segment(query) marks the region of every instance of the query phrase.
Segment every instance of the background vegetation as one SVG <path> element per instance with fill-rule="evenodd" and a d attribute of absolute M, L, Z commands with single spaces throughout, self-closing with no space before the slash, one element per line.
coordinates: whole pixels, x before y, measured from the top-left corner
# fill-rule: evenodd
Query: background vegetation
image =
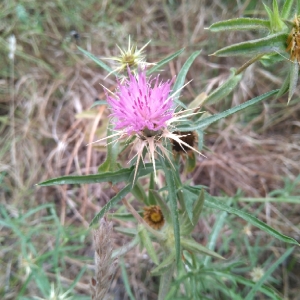
<path fill-rule="evenodd" d="M 90 109 L 95 100 L 105 98 L 101 84 L 113 88 L 116 82 L 77 50 L 79 46 L 100 57 L 117 55 L 115 44 L 126 47 L 129 34 L 139 47 L 152 40 L 146 49 L 148 61 L 154 62 L 183 47 L 185 51 L 162 72 L 162 77 L 170 78 L 176 75 L 189 55 L 196 50 L 203 49 L 186 77 L 192 81 L 182 93 L 181 100 L 188 103 L 203 92 L 208 93 L 221 84 L 230 75 L 230 68 L 239 68 L 246 60 L 242 58 L 219 58 L 208 55 L 227 45 L 260 36 L 260 32 L 242 32 L 212 33 L 204 29 L 216 21 L 242 16 L 266 17 L 261 1 L 201 1 L 191 0 L 175 1 L 47 0 L 2 0 L 0 4 L 0 177 L 0 236 L 1 250 L 0 299 L 90 299 L 89 281 L 94 272 L 92 238 L 87 226 L 93 217 L 114 193 L 107 185 L 63 186 L 36 188 L 35 184 L 43 180 L 69 174 L 94 174 L 105 155 L 105 146 L 85 146 L 90 141 L 95 140 L 106 130 L 108 112 L 98 108 Z M 300 241 L 299 191 L 300 129 L 300 92 L 298 88 L 288 107 L 286 96 L 271 99 L 211 126 L 206 130 L 204 155 L 208 158 L 198 158 L 196 171 L 190 176 L 195 184 L 206 185 L 211 193 L 256 216 L 281 232 Z M 194 274 L 198 287 L 205 295 L 203 299 L 224 299 L 223 295 L 213 289 L 214 283 L 223 284 L 228 292 L 227 299 L 242 299 L 247 292 L 247 283 L 261 267 L 264 273 L 272 269 L 265 279 L 265 284 L 280 293 L 283 299 L 298 299 L 300 283 L 299 253 L 298 249 L 273 270 L 272 265 L 285 251 L 286 246 L 233 216 L 206 210 L 193 236 L 205 246 L 208 242 L 208 237 L 220 219 L 216 251 L 227 258 L 227 268 L 211 274 Z M 112 284 L 110 294 L 111 299 L 157 299 L 158 282 L 150 276 L 148 270 L 154 266 L 148 256 L 135 247 L 126 257 Z M 206 105 L 205 110 L 213 113 L 234 106 L 279 86 L 285 72 L 285 62 L 268 69 L 258 63 L 247 69 L 240 84 L 229 97 L 217 105 Z M 8 39 L 13 33 L 16 38 L 17 45 L 14 62 L 9 59 Z M 125 244 L 125 236 L 114 232 L 112 240 L 115 247 Z M 267 299 L 258 292 L 255 299 Z"/>

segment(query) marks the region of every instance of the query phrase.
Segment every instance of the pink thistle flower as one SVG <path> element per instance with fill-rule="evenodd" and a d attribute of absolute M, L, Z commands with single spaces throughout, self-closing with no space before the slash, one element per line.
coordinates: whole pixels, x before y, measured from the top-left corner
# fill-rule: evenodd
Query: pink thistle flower
<path fill-rule="evenodd" d="M 134 143 L 137 147 L 137 160 L 134 179 L 135 178 L 138 167 L 144 148 L 147 148 L 153 165 L 155 177 L 156 176 L 155 161 L 155 153 L 158 147 L 164 156 L 171 162 L 168 151 L 163 143 L 164 140 L 169 139 L 176 141 L 180 145 L 184 145 L 200 154 L 202 154 L 179 138 L 185 135 L 180 135 L 173 133 L 174 129 L 172 123 L 180 121 L 195 113 L 187 114 L 186 110 L 175 112 L 174 94 L 170 95 L 171 89 L 172 81 L 159 81 L 159 76 L 147 80 L 145 70 L 138 73 L 136 77 L 128 70 L 129 77 L 123 81 L 118 83 L 117 92 L 112 94 L 112 96 L 107 94 L 107 101 L 112 111 L 111 115 L 116 133 L 109 137 L 119 136 L 119 138 L 128 137 L 136 135 L 138 137 Z"/>
<path fill-rule="evenodd" d="M 146 135 L 146 138 L 149 134 L 149 131 L 155 135 L 155 132 L 159 132 L 167 127 L 167 121 L 173 117 L 174 109 L 174 104 L 173 100 L 169 95 L 172 82 L 159 82 L 159 76 L 148 82 L 146 78 L 146 74 L 144 70 L 136 76 L 136 77 L 129 72 L 129 79 L 118 85 L 118 92 L 113 96 L 107 96 L 107 101 L 111 107 L 112 112 L 111 116 L 114 117 L 115 126 L 115 130 L 123 130 L 128 135 L 137 134 L 141 136 Z M 154 87 L 151 86 L 152 82 L 155 82 Z"/>

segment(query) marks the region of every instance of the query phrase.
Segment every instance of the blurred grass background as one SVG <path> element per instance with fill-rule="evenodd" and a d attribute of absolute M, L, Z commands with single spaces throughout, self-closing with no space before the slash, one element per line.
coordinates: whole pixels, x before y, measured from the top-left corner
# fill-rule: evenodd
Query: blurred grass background
<path fill-rule="evenodd" d="M 38 188 L 33 185 L 43 180 L 68 174 L 93 174 L 105 156 L 105 146 L 86 147 L 87 143 L 104 134 L 108 113 L 100 108 L 89 109 L 96 99 L 105 99 L 101 84 L 113 89 L 115 82 L 112 76 L 105 78 L 107 74 L 79 52 L 77 45 L 102 58 L 118 54 L 116 44 L 126 48 L 129 34 L 139 47 L 152 40 L 146 49 L 148 61 L 155 62 L 184 47 L 184 53 L 164 69 L 161 76 L 167 78 L 175 76 L 193 51 L 203 49 L 188 73 L 187 80 L 193 80 L 182 93 L 181 101 L 190 102 L 202 92 L 210 93 L 230 76 L 230 68 L 238 68 L 246 61 L 242 58 L 219 58 L 207 55 L 226 45 L 260 36 L 260 32 L 230 32 L 215 34 L 203 29 L 217 21 L 242 16 L 265 17 L 262 2 L 250 0 L 206 1 L 189 0 L 139 1 L 88 0 L 84 1 L 71 0 L 2 0 L 0 4 L 0 148 L 0 234 L 1 250 L 0 299 L 66 299 L 68 295 L 74 299 L 90 299 L 89 281 L 93 273 L 93 249 L 88 224 L 113 193 L 106 184 L 83 186 L 60 186 L 48 188 Z M 205 137 L 205 159 L 198 158 L 197 169 L 191 176 L 196 184 L 206 185 L 212 195 L 226 198 L 235 196 L 232 205 L 246 210 L 283 233 L 300 240 L 299 214 L 300 160 L 300 90 L 287 107 L 287 98 L 271 99 L 208 128 Z M 230 261 L 239 261 L 241 265 L 230 268 L 233 273 L 249 279 L 255 266 L 265 270 L 284 252 L 286 246 L 254 228 L 249 227 L 234 216 L 226 216 L 217 245 L 218 251 Z M 214 113 L 238 104 L 280 86 L 286 71 L 285 62 L 268 69 L 257 63 L 247 69 L 240 84 L 229 97 L 217 105 L 206 106 L 205 110 Z M 147 270 L 152 267 L 151 261 L 136 248 L 125 257 L 127 274 L 131 290 L 136 299 L 157 299 L 158 278 L 151 278 Z M 267 284 L 278 291 L 284 299 L 298 299 L 300 282 L 299 251 L 295 251 L 267 280 Z M 220 212 L 206 211 L 195 232 L 195 237 L 205 245 Z M 110 299 L 131 299 L 126 290 L 124 275 L 119 270 L 111 288 Z M 232 299 L 213 292 L 212 283 L 208 279 L 204 289 L 208 299 Z M 9 48 L 8 39 L 14 33 L 17 44 L 14 63 L 8 58 Z M 242 297 L 246 287 L 238 280 L 236 286 L 228 285 L 227 289 Z M 125 238 L 117 234 L 113 237 L 116 247 L 124 244 Z M 258 293 L 255 299 L 266 299 Z M 264 1 L 270 6 L 272 1 Z"/>

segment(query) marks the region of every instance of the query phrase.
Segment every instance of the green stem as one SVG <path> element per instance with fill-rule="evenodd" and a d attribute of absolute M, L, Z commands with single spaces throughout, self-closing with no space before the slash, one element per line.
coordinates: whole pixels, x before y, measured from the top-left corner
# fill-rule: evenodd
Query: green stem
<path fill-rule="evenodd" d="M 158 300 L 165 300 L 168 293 L 170 289 L 171 284 L 174 270 L 175 269 L 175 265 L 173 265 L 168 271 L 161 275 L 160 282 L 159 292 L 158 296 Z"/>
<path fill-rule="evenodd" d="M 264 52 L 264 54 L 260 54 L 254 57 L 248 61 L 243 65 L 236 71 L 235 75 L 237 75 L 241 73 L 248 67 L 255 62 L 261 59 L 265 54 Z"/>

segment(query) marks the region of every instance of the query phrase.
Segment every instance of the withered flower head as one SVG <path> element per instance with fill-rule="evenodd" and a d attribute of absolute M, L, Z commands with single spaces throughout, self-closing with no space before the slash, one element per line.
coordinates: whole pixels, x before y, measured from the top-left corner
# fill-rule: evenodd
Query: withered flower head
<path fill-rule="evenodd" d="M 298 16 L 296 16 L 294 20 L 294 25 L 292 30 L 288 37 L 287 42 L 288 48 L 287 46 L 287 51 L 290 52 L 291 57 L 290 55 L 292 61 L 296 60 L 300 65 L 300 15 Z"/>
<path fill-rule="evenodd" d="M 194 132 L 193 131 L 183 132 L 181 132 L 177 131 L 173 133 L 179 136 L 180 140 L 187 144 L 191 147 L 194 148 L 194 145 L 196 140 L 196 136 Z M 186 153 L 192 150 L 188 147 L 184 144 L 179 144 L 176 140 L 172 140 L 172 150 L 178 153 Z"/>
<path fill-rule="evenodd" d="M 157 230 L 161 229 L 163 226 L 165 222 L 164 217 L 161 210 L 159 206 L 155 205 L 150 205 L 152 206 L 148 206 L 144 207 L 143 219 L 153 228 Z"/>

